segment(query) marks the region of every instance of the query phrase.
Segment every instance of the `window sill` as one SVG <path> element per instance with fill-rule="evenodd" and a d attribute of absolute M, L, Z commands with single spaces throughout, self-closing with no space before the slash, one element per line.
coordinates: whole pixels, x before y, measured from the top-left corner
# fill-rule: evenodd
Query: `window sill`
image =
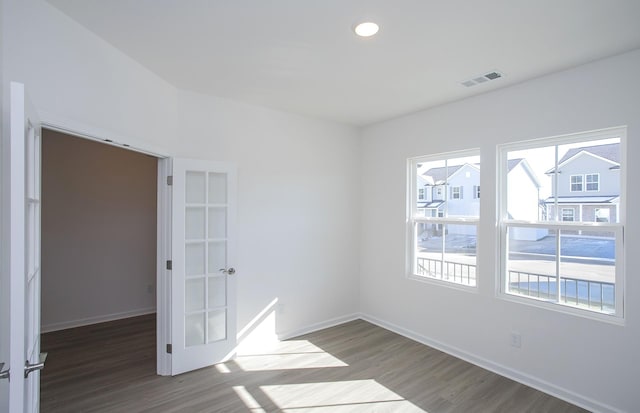
<path fill-rule="evenodd" d="M 514 303 L 521 304 L 542 309 L 561 313 L 569 315 L 620 326 L 625 326 L 625 321 L 624 317 L 615 315 L 609 315 L 595 312 L 584 309 L 568 306 L 562 304 L 515 295 L 502 292 L 498 292 L 496 297 L 502 300 Z"/>

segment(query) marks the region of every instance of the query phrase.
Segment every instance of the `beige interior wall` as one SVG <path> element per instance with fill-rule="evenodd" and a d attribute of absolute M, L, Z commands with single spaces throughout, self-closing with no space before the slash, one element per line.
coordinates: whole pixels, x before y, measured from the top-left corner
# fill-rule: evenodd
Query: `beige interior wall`
<path fill-rule="evenodd" d="M 156 249 L 156 226 L 157 158 L 97 142 L 45 130 L 43 134 L 42 167 L 42 322 L 43 331 L 48 331 L 155 311 Z"/>

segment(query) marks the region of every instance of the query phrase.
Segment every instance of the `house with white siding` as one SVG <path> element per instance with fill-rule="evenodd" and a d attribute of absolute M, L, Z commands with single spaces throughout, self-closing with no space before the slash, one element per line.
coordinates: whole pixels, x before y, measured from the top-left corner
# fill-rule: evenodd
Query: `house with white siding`
<path fill-rule="evenodd" d="M 431 168 L 422 174 L 417 175 L 418 193 L 417 206 L 419 214 L 430 217 L 479 217 L 480 205 L 480 165 L 466 163 L 461 165 Z M 508 183 L 510 193 L 518 194 L 508 206 L 510 218 L 522 220 L 537 220 L 541 215 L 541 203 L 538 195 L 541 184 L 526 159 L 519 158 L 508 161 Z M 547 234 L 529 233 L 519 233 L 515 235 L 518 239 L 539 239 Z M 468 226 L 449 225 L 448 233 L 463 233 L 472 228 Z M 522 231 L 529 230 L 522 227 Z"/>

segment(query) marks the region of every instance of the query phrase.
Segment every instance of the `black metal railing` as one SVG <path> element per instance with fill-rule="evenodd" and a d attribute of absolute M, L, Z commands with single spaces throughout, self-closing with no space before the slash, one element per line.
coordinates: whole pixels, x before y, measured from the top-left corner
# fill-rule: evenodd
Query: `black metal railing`
<path fill-rule="evenodd" d="M 471 285 L 475 285 L 476 281 L 476 266 L 474 265 L 461 263 L 450 261 L 446 261 L 422 257 L 417 257 L 417 265 L 418 275 L 421 275 L 444 280 L 460 284 Z M 442 269 L 444 264 L 444 272 Z"/>
<path fill-rule="evenodd" d="M 592 309 L 598 309 L 602 312 L 610 312 L 615 310 L 615 284 L 611 283 L 566 277 L 560 277 L 560 293 L 558 293 L 556 276 L 509 270 L 509 292 L 548 300 L 578 306 L 586 306 Z"/>

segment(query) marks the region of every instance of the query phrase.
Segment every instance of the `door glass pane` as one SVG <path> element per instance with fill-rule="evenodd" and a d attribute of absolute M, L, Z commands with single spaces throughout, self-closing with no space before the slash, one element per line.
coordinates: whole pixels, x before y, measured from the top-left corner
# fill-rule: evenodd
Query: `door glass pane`
<path fill-rule="evenodd" d="M 205 336 L 205 319 L 206 313 L 203 313 L 187 315 L 185 318 L 185 344 L 187 347 L 197 345 L 204 344 Z"/>
<path fill-rule="evenodd" d="M 196 172 L 190 171 L 186 173 L 186 203 L 198 203 L 202 204 L 206 202 L 206 185 L 205 187 L 206 176 L 204 172 Z"/>
<path fill-rule="evenodd" d="M 208 294 L 208 307 L 212 308 L 224 306 L 226 305 L 226 275 L 219 276 L 209 277 Z"/>
<path fill-rule="evenodd" d="M 200 310 L 204 310 L 205 306 L 205 278 L 200 278 L 198 279 L 191 279 L 186 281 L 185 308 L 187 312 L 195 311 Z"/>
<path fill-rule="evenodd" d="M 227 200 L 226 174 L 222 173 L 209 173 L 209 204 L 226 204 Z"/>
<path fill-rule="evenodd" d="M 186 207 L 186 215 L 185 232 L 187 240 L 198 239 L 205 239 L 205 207 Z"/>
<path fill-rule="evenodd" d="M 226 339 L 226 310 L 216 310 L 208 312 L 208 342 L 211 342 Z"/>
<path fill-rule="evenodd" d="M 222 207 L 213 207 L 209 209 L 209 229 L 208 236 L 210 239 L 221 238 L 223 239 L 226 238 L 226 208 Z"/>
<path fill-rule="evenodd" d="M 186 245 L 185 258 L 185 271 L 187 276 L 192 275 L 201 275 L 205 274 L 205 242 L 200 242 L 198 243 L 191 243 Z"/>
<path fill-rule="evenodd" d="M 219 270 L 226 268 L 226 241 L 214 241 L 209 243 L 208 257 L 209 261 L 208 264 L 209 274 L 215 274 L 219 273 Z"/>

